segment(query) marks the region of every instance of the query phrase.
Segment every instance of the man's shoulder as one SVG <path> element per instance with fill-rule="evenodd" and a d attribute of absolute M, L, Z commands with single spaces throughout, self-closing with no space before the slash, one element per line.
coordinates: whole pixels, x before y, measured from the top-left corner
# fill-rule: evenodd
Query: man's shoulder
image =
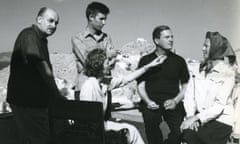
<path fill-rule="evenodd" d="M 148 63 L 154 59 L 156 57 L 154 53 L 155 52 L 151 53 L 141 56 L 141 57 L 138 63 L 138 67 L 140 67 Z"/>
<path fill-rule="evenodd" d="M 31 26 L 27 27 L 23 29 L 22 30 L 20 33 L 20 35 L 36 35 L 37 34 L 33 28 L 34 27 Z"/>
<path fill-rule="evenodd" d="M 140 60 L 144 60 L 151 59 L 155 56 L 155 53 L 153 52 L 146 54 L 141 57 Z"/>
<path fill-rule="evenodd" d="M 102 32 L 104 36 L 109 37 L 107 38 L 111 38 L 110 34 L 105 32 Z"/>
<path fill-rule="evenodd" d="M 37 33 L 33 28 L 34 27 L 29 26 L 31 27 L 26 27 L 20 31 L 18 35 L 17 36 L 17 40 L 16 38 L 17 41 L 15 42 L 24 41 L 29 41 L 29 39 L 36 41 L 37 39 L 37 41 L 40 40 Z"/>
<path fill-rule="evenodd" d="M 81 31 L 77 33 L 72 36 L 72 40 L 79 39 L 80 40 L 84 39 L 84 38 L 86 35 L 86 31 L 84 30 L 82 31 Z"/>
<path fill-rule="evenodd" d="M 170 55 L 176 59 L 178 61 L 184 61 L 185 63 L 185 59 L 181 56 L 178 54 L 170 52 L 172 53 Z"/>
<path fill-rule="evenodd" d="M 146 54 L 141 57 L 140 59 L 146 59 L 154 57 L 155 53 L 153 52 Z"/>

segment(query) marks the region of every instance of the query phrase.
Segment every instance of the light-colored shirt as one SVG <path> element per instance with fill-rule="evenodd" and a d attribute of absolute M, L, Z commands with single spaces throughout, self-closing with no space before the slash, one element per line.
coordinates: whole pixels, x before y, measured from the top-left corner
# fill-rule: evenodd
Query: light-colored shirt
<path fill-rule="evenodd" d="M 107 91 L 116 88 L 120 87 L 128 83 L 127 80 L 126 82 L 122 76 L 117 76 L 119 77 L 113 77 L 109 85 L 103 83 L 99 83 L 99 81 L 94 77 L 90 77 L 83 83 L 80 94 L 80 100 L 87 101 L 95 101 L 102 102 L 103 104 L 103 109 L 105 113 L 107 106 Z"/>
<path fill-rule="evenodd" d="M 73 53 L 75 56 L 76 64 L 78 72 L 78 74 L 76 82 L 76 90 L 80 90 L 82 83 L 86 80 L 86 76 L 84 79 L 83 72 L 83 65 L 85 62 L 87 54 L 92 50 L 98 48 L 106 50 L 108 56 L 110 52 L 111 54 L 113 50 L 114 52 L 114 47 L 112 43 L 112 40 L 109 34 L 103 32 L 98 36 L 97 37 L 91 33 L 90 32 L 88 29 L 85 30 L 79 33 L 72 37 L 72 45 Z"/>
<path fill-rule="evenodd" d="M 111 80 L 109 85 L 104 84 L 99 82 L 95 77 L 90 77 L 86 80 L 82 86 L 82 88 L 80 94 L 80 100 L 87 101 L 95 101 L 102 102 L 103 104 L 103 109 L 105 113 L 107 106 L 107 91 L 116 88 L 126 85 L 129 82 L 125 80 L 123 76 L 119 76 L 117 77 L 113 77 Z M 105 130 L 107 131 L 111 130 L 118 131 L 124 128 L 126 128 L 129 130 L 128 139 L 128 143 L 131 144 L 144 144 L 144 142 L 140 134 L 137 129 L 133 126 L 129 124 L 125 123 L 121 123 L 115 122 L 109 120 L 104 122 Z"/>
<path fill-rule="evenodd" d="M 199 73 L 198 68 L 199 70 L 199 63 L 197 64 L 198 66 L 194 66 L 191 68 L 197 68 L 197 70 L 189 70 L 192 76 L 190 80 L 185 94 L 184 101 L 184 105 L 187 117 L 197 114 L 199 118 L 202 123 L 206 123 L 214 119 L 220 122 L 227 124 L 231 126 L 233 125 L 233 114 L 234 110 L 233 105 L 232 91 L 234 86 L 235 80 L 234 78 L 235 74 L 234 68 L 223 61 L 219 61 L 213 68 L 206 76 L 204 71 Z"/>

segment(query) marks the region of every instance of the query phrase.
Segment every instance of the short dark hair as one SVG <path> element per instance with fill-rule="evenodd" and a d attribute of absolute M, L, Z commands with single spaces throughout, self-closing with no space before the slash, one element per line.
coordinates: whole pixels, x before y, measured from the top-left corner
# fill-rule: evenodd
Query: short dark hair
<path fill-rule="evenodd" d="M 160 38 L 161 34 L 162 31 L 166 30 L 170 30 L 170 27 L 166 25 L 161 25 L 156 27 L 155 27 L 152 33 L 152 38 L 154 43 L 155 43 L 154 40 L 156 38 Z"/>
<path fill-rule="evenodd" d="M 104 64 L 104 62 L 107 58 L 106 51 L 102 49 L 97 48 L 89 52 L 85 61 L 85 74 L 89 77 L 94 77 L 98 78 L 102 76 L 103 76 Z"/>
<path fill-rule="evenodd" d="M 89 21 L 89 17 L 90 15 L 94 15 L 94 17 L 97 13 L 101 13 L 105 15 L 106 15 L 110 13 L 110 9 L 104 4 L 99 2 L 93 2 L 89 4 L 86 9 L 86 16 Z"/>

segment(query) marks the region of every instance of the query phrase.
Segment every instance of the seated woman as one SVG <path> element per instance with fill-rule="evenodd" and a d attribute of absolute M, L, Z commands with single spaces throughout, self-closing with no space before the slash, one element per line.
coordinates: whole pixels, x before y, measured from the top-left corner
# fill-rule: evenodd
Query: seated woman
<path fill-rule="evenodd" d="M 233 102 L 231 93 L 234 86 L 235 80 L 235 73 L 234 66 L 236 57 L 227 39 L 217 32 L 208 32 L 207 31 L 203 48 L 204 61 L 199 65 L 200 69 L 197 73 L 195 72 L 193 77 L 188 86 L 185 96 L 184 101 L 184 105 L 186 113 L 186 119 L 182 122 L 181 127 L 182 132 L 183 130 L 183 140 L 189 144 L 226 144 L 229 137 L 232 131 L 233 119 Z"/>
<path fill-rule="evenodd" d="M 108 97 L 109 91 L 113 90 L 114 88 L 118 88 L 125 85 L 129 82 L 133 80 L 134 80 L 145 72 L 150 68 L 158 65 L 162 63 L 166 58 L 166 56 L 161 56 L 157 58 L 150 63 L 139 69 L 127 75 L 115 77 L 113 77 L 109 80 L 105 79 L 108 74 L 109 74 L 112 67 L 111 60 L 107 59 L 105 51 L 101 49 L 95 49 L 88 53 L 85 63 L 85 72 L 88 77 L 89 77 L 84 83 L 82 86 L 80 94 L 80 100 L 91 101 L 98 101 L 103 103 L 103 109 L 106 115 L 106 110 L 108 105 L 107 100 L 108 102 Z M 127 128 L 129 132 L 128 139 L 128 143 L 131 144 L 143 144 L 144 142 L 140 134 L 137 129 L 133 126 L 129 124 L 125 123 L 114 122 L 112 121 L 106 120 L 105 123 L 105 129 L 106 131 L 113 130 L 117 131 L 123 129 L 123 128 Z"/>

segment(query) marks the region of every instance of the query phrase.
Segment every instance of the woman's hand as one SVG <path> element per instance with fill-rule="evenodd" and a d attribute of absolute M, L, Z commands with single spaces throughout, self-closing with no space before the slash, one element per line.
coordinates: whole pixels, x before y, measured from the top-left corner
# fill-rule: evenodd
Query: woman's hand
<path fill-rule="evenodd" d="M 185 118 L 187 119 L 183 121 L 180 127 L 180 130 L 183 131 L 185 129 L 189 129 L 198 130 L 199 124 L 200 123 L 196 123 L 198 119 L 197 118 L 196 116 L 192 116 L 187 118 Z"/>

